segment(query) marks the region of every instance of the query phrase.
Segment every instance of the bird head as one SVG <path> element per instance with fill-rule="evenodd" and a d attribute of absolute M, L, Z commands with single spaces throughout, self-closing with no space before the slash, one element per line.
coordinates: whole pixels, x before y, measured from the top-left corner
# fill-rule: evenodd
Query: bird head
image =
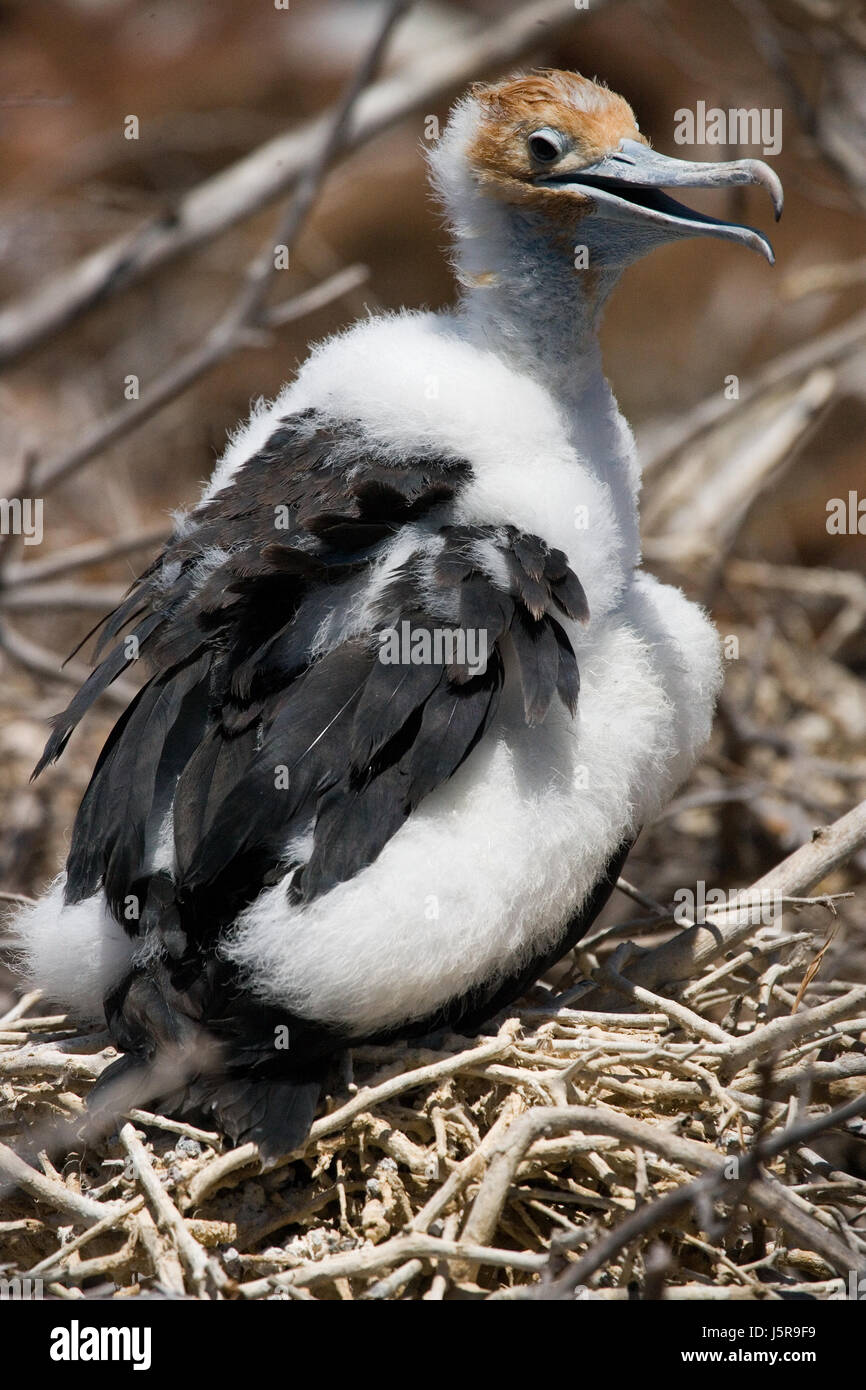
<path fill-rule="evenodd" d="M 547 70 L 489 85 L 476 85 L 455 109 L 431 160 L 433 177 L 460 238 L 485 238 L 497 226 L 500 244 L 507 227 L 527 226 L 572 256 L 575 244 L 586 245 L 589 265 L 616 272 L 657 246 L 681 238 L 710 236 L 740 243 L 774 260 L 771 244 L 761 231 L 696 212 L 676 200 L 665 190 L 759 184 L 770 193 L 777 220 L 782 210 L 782 189 L 778 177 L 765 163 L 751 158 L 722 163 L 684 161 L 657 153 L 641 133 L 628 102 L 600 84 L 568 71 Z"/>

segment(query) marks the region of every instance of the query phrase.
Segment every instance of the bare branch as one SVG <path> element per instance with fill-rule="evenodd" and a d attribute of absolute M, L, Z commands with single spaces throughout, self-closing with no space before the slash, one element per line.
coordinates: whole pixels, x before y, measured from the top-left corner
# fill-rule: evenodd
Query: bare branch
<path fill-rule="evenodd" d="M 744 940 L 755 929 L 749 906 L 738 908 L 734 905 L 724 914 L 716 912 L 703 924 L 693 926 L 662 945 L 646 952 L 629 966 L 628 977 L 633 983 L 651 990 L 662 983 L 690 979 L 719 956 Z M 788 857 L 739 895 L 744 903 L 759 901 L 763 895 L 802 896 L 866 845 L 866 801 L 834 823 L 815 832 L 813 840 Z"/>
<path fill-rule="evenodd" d="M 331 119 L 327 114 L 270 141 L 225 170 L 196 187 L 158 217 L 85 258 L 0 313 L 0 366 L 6 365 L 88 311 L 180 255 L 208 241 L 288 192 L 308 163 L 310 149 L 318 147 Z M 572 0 L 540 0 L 520 6 L 496 24 L 472 25 L 439 50 L 421 52 L 415 60 L 370 88 L 360 101 L 347 133 L 346 150 L 356 148 L 414 111 L 426 109 L 435 100 L 484 71 L 511 62 L 542 42 L 573 26 L 579 17 Z M 613 0 L 594 0 L 594 12 Z"/>
<path fill-rule="evenodd" d="M 140 549 L 151 549 L 168 538 L 170 532 L 164 527 L 159 527 L 131 536 L 119 537 L 115 540 L 86 542 L 64 550 L 43 560 L 29 562 L 25 564 L 10 565 L 3 576 L 3 590 L 9 590 L 21 586 L 41 583 L 89 566 L 102 564 Z"/>

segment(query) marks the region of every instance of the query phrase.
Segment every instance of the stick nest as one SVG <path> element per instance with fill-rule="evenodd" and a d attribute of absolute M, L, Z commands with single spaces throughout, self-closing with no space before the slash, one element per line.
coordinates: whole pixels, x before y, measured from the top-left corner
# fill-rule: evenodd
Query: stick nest
<path fill-rule="evenodd" d="M 80 1126 L 88 1086 L 115 1054 L 102 1034 L 78 1036 L 62 1017 L 28 1017 L 38 1000 L 24 999 L 0 1030 L 0 1123 L 13 1150 L 42 1150 L 23 1176 L 6 1148 L 0 1172 L 18 1182 L 0 1227 L 5 1275 L 32 1273 L 57 1297 L 193 1296 L 274 1299 L 569 1297 L 624 1299 L 634 1294 L 680 1298 L 776 1298 L 796 1292 L 844 1298 L 849 1274 L 866 1263 L 866 1142 L 855 1118 L 808 1142 L 796 1142 L 796 1128 L 853 1099 L 866 1101 L 866 987 L 819 979 L 810 932 L 757 927 L 744 944 L 683 988 L 641 1003 L 621 973 L 634 947 L 580 958 L 607 990 L 609 1007 L 592 1013 L 580 1005 L 598 986 L 585 979 L 556 996 L 543 986 L 490 1037 L 437 1039 L 437 1047 L 357 1049 L 302 1155 L 264 1172 L 250 1148 L 224 1152 L 218 1136 L 160 1116 L 133 1110 L 114 1135 L 86 1144 L 70 1142 L 63 1162 L 48 1141 L 59 1125 Z M 667 1217 L 659 1203 L 692 1183 L 695 1198 Z M 784 1133 L 794 1136 L 775 1157 L 754 1148 Z M 574 1270 L 590 1272 L 574 1290 Z"/>

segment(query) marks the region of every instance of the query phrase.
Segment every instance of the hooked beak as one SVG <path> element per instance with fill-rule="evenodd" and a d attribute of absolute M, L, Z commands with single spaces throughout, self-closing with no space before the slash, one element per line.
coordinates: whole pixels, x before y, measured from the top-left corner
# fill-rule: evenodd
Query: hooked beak
<path fill-rule="evenodd" d="M 666 156 L 638 142 L 624 138 L 615 152 L 589 166 L 537 179 L 538 185 L 589 194 L 596 206 L 596 215 L 608 220 L 634 222 L 637 217 L 647 230 L 654 229 L 660 240 L 707 235 L 738 242 L 763 254 L 771 265 L 775 259 L 769 239 L 759 230 L 701 214 L 677 202 L 661 190 L 675 187 L 718 188 L 757 183 L 767 189 L 773 203 L 776 220 L 781 216 L 784 195 L 778 175 L 766 164 L 753 158 L 724 163 L 689 162 Z"/>

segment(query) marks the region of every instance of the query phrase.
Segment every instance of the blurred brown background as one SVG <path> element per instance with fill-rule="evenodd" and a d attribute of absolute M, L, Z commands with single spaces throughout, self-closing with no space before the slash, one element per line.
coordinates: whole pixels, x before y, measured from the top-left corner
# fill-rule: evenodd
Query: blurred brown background
<path fill-rule="evenodd" d="M 673 141 L 675 111 L 696 106 L 783 108 L 783 146 L 773 163 L 786 187 L 786 215 L 775 230 L 776 270 L 739 248 L 702 239 L 659 252 L 630 271 L 609 309 L 603 336 L 611 381 L 651 460 L 646 510 L 649 565 L 711 603 L 720 628 L 741 641 L 715 743 L 692 785 L 632 859 L 628 873 L 664 902 L 680 883 L 744 883 L 855 802 L 864 787 L 864 536 L 827 533 L 826 503 L 864 485 L 866 325 L 841 352 L 822 351 L 827 333 L 866 311 L 866 22 L 860 5 L 837 0 L 590 0 L 586 12 L 563 3 L 554 36 L 543 25 L 509 69 L 541 63 L 599 75 L 632 102 L 643 130 L 661 151 L 704 159 L 761 156 L 760 149 L 681 149 Z M 171 211 L 183 193 L 332 104 L 375 33 L 382 9 L 374 0 L 293 0 L 287 11 L 266 0 L 22 0 L 0 6 L 0 298 L 17 304 L 93 250 Z M 440 219 L 428 195 L 422 155 L 426 116 L 444 117 L 463 79 L 347 156 L 331 174 L 274 293 L 285 299 L 351 264 L 368 267 L 367 282 L 324 308 L 231 355 L 168 406 L 44 495 L 44 544 L 6 546 L 0 705 L 0 889 L 29 895 L 58 868 L 78 799 L 116 708 L 103 701 L 58 766 L 31 787 L 27 779 L 44 741 L 46 719 L 66 702 L 69 686 L 50 674 L 153 552 L 153 545 L 65 576 L 63 585 L 29 582 L 23 569 L 80 544 L 167 528 L 170 509 L 193 502 L 230 429 L 259 394 L 273 395 L 315 340 L 371 308 L 444 305 L 454 297 Z M 201 342 L 237 291 L 245 267 L 271 233 L 277 211 L 268 206 L 124 289 L 6 364 L 0 382 L 0 497 L 14 497 L 24 469 L 50 468 L 100 419 L 124 405 L 124 378 L 136 374 L 143 393 L 168 365 Z M 496 0 L 420 0 L 397 30 L 384 67 L 387 74 L 488 33 L 521 6 Z M 693 444 L 693 408 L 721 400 L 726 376 L 753 381 L 763 365 L 813 343 L 813 358 Z M 707 523 L 683 524 L 691 493 L 756 442 L 770 451 L 755 481 L 735 481 Z M 763 192 L 732 189 L 725 208 L 694 193 L 692 204 L 770 229 Z M 803 412 L 783 446 L 768 441 L 772 424 Z M 863 925 L 856 907 L 845 907 L 843 936 L 850 945 Z M 128 115 L 139 117 L 139 139 L 123 138 Z M 502 67 L 480 64 L 476 77 L 496 76 Z M 852 573 L 840 587 L 827 572 Z"/>

